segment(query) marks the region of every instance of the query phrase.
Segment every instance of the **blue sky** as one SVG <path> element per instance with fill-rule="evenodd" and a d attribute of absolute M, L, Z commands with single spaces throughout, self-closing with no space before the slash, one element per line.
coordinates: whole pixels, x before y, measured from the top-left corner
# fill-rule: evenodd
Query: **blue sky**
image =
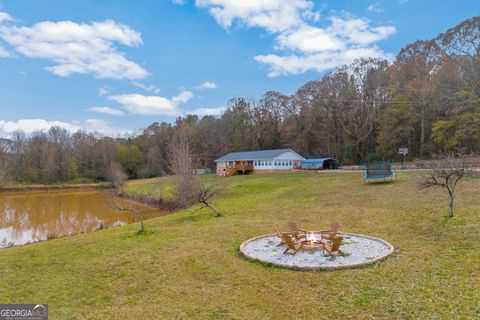
<path fill-rule="evenodd" d="M 57 124 L 73 132 L 80 128 L 112 135 L 136 131 L 155 121 L 173 121 L 177 117 L 193 111 L 200 114 L 219 114 L 230 98 L 237 97 L 257 98 L 267 91 L 276 90 L 289 95 L 309 80 L 316 79 L 332 68 L 363 56 L 391 58 L 405 45 L 418 39 L 428 39 L 470 17 L 479 14 L 480 6 L 477 0 L 451 1 L 417 0 L 368 1 L 358 0 L 319 1 L 299 0 L 106 0 L 102 1 L 84 0 L 24 0 L 0 1 L 0 136 L 9 136 L 14 130 L 23 129 L 28 133 Z"/>

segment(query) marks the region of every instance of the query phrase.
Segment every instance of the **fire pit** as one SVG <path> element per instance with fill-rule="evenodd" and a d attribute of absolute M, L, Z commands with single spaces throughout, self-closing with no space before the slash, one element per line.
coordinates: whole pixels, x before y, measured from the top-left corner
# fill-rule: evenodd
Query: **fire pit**
<path fill-rule="evenodd" d="M 303 270 L 324 270 L 351 268 L 362 266 L 377 262 L 384 259 L 388 256 L 393 253 L 394 249 L 392 245 L 384 240 L 364 235 L 344 233 L 338 234 L 345 238 L 340 248 L 346 255 L 333 258 L 325 254 L 320 248 L 316 248 L 315 243 L 318 233 L 312 232 L 307 234 L 312 245 L 307 246 L 308 250 L 300 250 L 295 255 L 283 254 L 287 245 L 277 246 L 280 240 L 276 234 L 264 235 L 247 240 L 240 247 L 240 251 L 247 259 L 260 261 L 265 263 L 292 269 Z"/>

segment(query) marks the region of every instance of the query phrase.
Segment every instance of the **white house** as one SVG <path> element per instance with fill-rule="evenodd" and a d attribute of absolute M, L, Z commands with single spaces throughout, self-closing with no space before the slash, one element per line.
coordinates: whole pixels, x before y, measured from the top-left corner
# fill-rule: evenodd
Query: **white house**
<path fill-rule="evenodd" d="M 229 176 L 238 173 L 271 173 L 292 170 L 292 169 L 301 167 L 301 160 L 306 159 L 291 149 L 277 149 L 275 150 L 266 150 L 242 152 L 233 152 L 223 156 L 215 161 L 216 163 L 216 173 L 219 175 Z"/>

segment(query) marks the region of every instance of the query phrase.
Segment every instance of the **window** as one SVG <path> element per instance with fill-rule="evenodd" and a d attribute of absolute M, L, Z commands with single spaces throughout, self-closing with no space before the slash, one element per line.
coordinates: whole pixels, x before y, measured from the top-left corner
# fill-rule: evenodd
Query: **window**
<path fill-rule="evenodd" d="M 229 161 L 229 165 L 232 166 L 233 166 L 233 161 Z"/>
<path fill-rule="evenodd" d="M 292 161 L 290 159 L 289 164 L 289 166 L 292 166 Z"/>
<path fill-rule="evenodd" d="M 278 163 L 275 159 L 274 164 L 276 167 L 278 164 Z"/>

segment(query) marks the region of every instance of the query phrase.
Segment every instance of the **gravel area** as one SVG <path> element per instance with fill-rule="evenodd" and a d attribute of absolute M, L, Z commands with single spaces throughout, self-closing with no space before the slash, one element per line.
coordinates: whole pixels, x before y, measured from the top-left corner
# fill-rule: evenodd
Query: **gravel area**
<path fill-rule="evenodd" d="M 322 251 L 318 249 L 313 249 L 299 250 L 296 255 L 284 254 L 282 252 L 286 249 L 286 245 L 278 247 L 275 245 L 281 241 L 277 235 L 267 235 L 258 237 L 248 240 L 241 245 L 240 250 L 247 258 L 294 269 L 305 269 L 309 270 L 326 269 L 337 269 L 361 266 L 381 260 L 393 252 L 393 246 L 383 240 L 367 236 L 350 234 L 342 234 L 344 239 L 340 249 L 348 255 L 344 257 L 340 256 L 331 259 L 329 255 L 324 255 Z"/>

